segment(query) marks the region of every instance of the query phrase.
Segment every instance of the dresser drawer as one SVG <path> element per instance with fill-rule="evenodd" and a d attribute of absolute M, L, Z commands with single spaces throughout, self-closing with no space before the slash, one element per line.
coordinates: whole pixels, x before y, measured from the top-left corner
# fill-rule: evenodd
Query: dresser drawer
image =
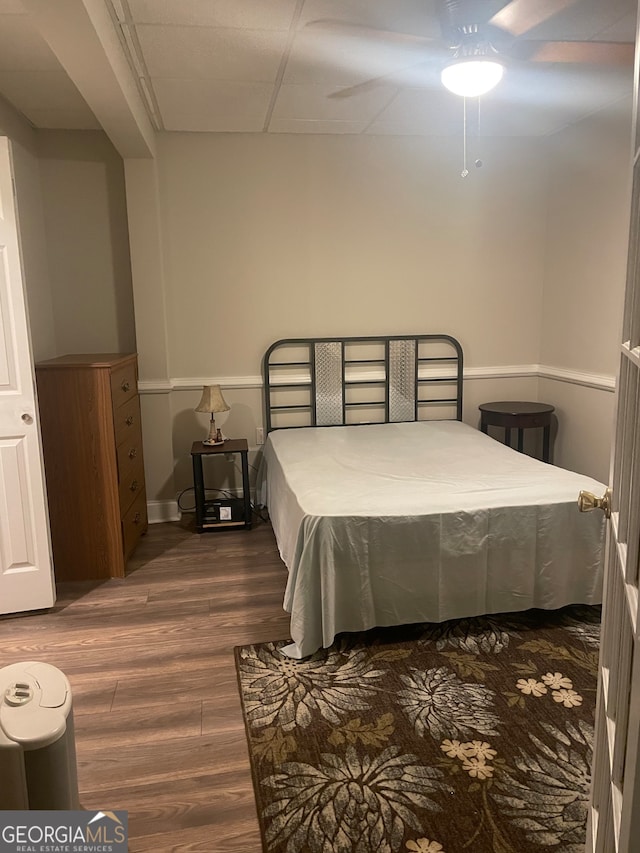
<path fill-rule="evenodd" d="M 132 470 L 143 457 L 142 452 L 142 441 L 140 425 L 138 424 L 131 428 L 131 431 L 126 433 L 124 441 L 118 445 L 116 451 L 119 480 L 122 481 L 127 475 L 130 470 Z"/>
<path fill-rule="evenodd" d="M 36 364 L 41 429 L 49 505 L 49 520 L 56 580 L 67 581 L 125 577 L 125 561 L 148 524 L 145 491 L 140 408 L 137 383 L 137 359 L 135 353 L 84 353 L 63 356 Z"/>
<path fill-rule="evenodd" d="M 114 411 L 138 395 L 137 384 L 137 371 L 135 362 L 131 362 L 118 369 L 112 370 L 110 378 L 111 386 L 112 400 Z"/>
<path fill-rule="evenodd" d="M 115 439 L 115 443 L 118 448 L 125 442 L 129 442 L 133 435 L 138 442 L 141 431 L 141 423 L 139 398 L 136 396 L 124 405 L 114 410 L 113 415 L 114 419 Z"/>
<path fill-rule="evenodd" d="M 133 550 L 141 535 L 146 532 L 148 526 L 146 500 L 146 495 L 143 489 L 122 519 L 123 547 L 125 561 Z"/>
<path fill-rule="evenodd" d="M 120 480 L 119 485 L 119 496 L 121 513 L 124 514 L 134 500 L 145 488 L 143 462 L 141 458 L 131 470 L 127 472 L 125 477 Z"/>

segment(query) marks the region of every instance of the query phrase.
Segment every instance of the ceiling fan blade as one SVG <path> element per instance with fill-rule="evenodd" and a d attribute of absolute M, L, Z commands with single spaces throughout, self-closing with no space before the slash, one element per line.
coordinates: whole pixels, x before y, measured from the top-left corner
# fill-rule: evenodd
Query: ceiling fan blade
<path fill-rule="evenodd" d="M 328 97 L 332 99 L 342 99 L 347 98 L 370 91 L 377 87 L 380 83 L 387 79 L 388 75 L 383 75 L 379 77 L 372 78 L 361 83 L 341 89 L 331 93 Z"/>
<path fill-rule="evenodd" d="M 510 55 L 516 58 L 539 62 L 588 64 L 627 67 L 632 67 L 634 62 L 635 47 L 634 43 L 584 41 L 545 41 L 523 40 L 515 43 L 510 51 Z"/>
<path fill-rule="evenodd" d="M 574 3 L 577 0 L 511 0 L 488 21 L 490 25 L 495 26 L 508 32 L 514 36 L 522 35 Z"/>
<path fill-rule="evenodd" d="M 333 32 L 363 37 L 369 39 L 379 39 L 388 44 L 396 44 L 422 46 L 431 45 L 440 41 L 434 38 L 369 27 L 354 23 L 335 19 L 319 19 L 306 23 L 305 28 L 323 29 Z"/>
<path fill-rule="evenodd" d="M 430 61 L 421 60 L 407 64 L 401 69 L 395 72 L 391 72 L 336 91 L 327 96 L 333 99 L 340 99 L 349 97 L 372 90 L 395 74 L 424 65 L 430 65 Z M 399 84 L 389 84 L 397 86 Z"/>

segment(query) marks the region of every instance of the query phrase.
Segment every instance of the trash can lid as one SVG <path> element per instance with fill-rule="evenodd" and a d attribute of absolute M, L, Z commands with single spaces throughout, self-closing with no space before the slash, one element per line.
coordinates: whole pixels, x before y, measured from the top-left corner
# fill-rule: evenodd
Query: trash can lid
<path fill-rule="evenodd" d="M 58 740 L 66 731 L 66 720 L 71 708 L 71 690 L 67 677 L 59 670 L 50 664 L 34 661 L 28 661 L 0 668 L 0 732 L 6 737 L 1 740 L 12 742 L 27 750 L 46 746 Z"/>

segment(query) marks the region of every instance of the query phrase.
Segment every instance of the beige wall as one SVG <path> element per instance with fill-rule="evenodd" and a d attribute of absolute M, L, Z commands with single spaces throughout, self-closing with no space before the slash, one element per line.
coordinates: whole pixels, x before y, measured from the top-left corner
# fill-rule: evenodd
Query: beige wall
<path fill-rule="evenodd" d="M 102 132 L 35 131 L 12 106 L 0 98 L 0 132 L 11 138 L 24 276 L 34 361 L 74 351 L 133 351 L 136 347 L 125 195 L 123 162 Z"/>
<path fill-rule="evenodd" d="M 36 147 L 36 133 L 32 127 L 20 113 L 18 113 L 12 105 L 0 95 L 0 133 L 11 139 L 14 144 L 17 143 L 31 151 L 35 151 Z"/>
<path fill-rule="evenodd" d="M 591 373 L 615 375 L 617 367 L 617 344 L 621 321 L 628 234 L 630 184 L 631 101 L 626 99 L 548 139 L 549 161 L 549 191 L 547 215 L 546 266 L 541 344 L 542 363 Z"/>
<path fill-rule="evenodd" d="M 0 133 L 9 137 L 12 143 L 12 152 L 23 271 L 28 308 L 32 350 L 34 361 L 56 355 L 55 325 L 53 318 L 53 307 L 49 274 L 39 164 L 37 153 L 37 134 L 25 120 L 7 102 L 0 98 Z"/>
<path fill-rule="evenodd" d="M 568 383 L 542 378 L 540 382 L 539 391 L 540 399 L 556 407 L 557 429 L 554 435 L 554 463 L 597 479 L 604 484 L 608 483 L 615 395 L 612 391 L 605 391 Z"/>
<path fill-rule="evenodd" d="M 544 236 L 545 182 L 539 143 L 525 140 L 483 140 L 485 168 L 461 179 L 459 146 L 450 139 L 304 135 L 164 134 L 158 141 L 158 163 L 167 310 L 169 361 L 172 376 L 257 375 L 262 353 L 273 340 L 287 336 L 444 331 L 461 339 L 469 364 L 538 362 L 543 264 L 540 248 Z"/>
<path fill-rule="evenodd" d="M 57 354 L 57 347 L 52 295 L 48 264 L 47 247 L 38 157 L 34 153 L 18 143 L 12 145 L 23 271 L 25 283 L 33 357 L 34 361 L 52 357 Z"/>
<path fill-rule="evenodd" d="M 49 272 L 58 352 L 131 352 L 136 348 L 123 166 L 122 159 L 102 132 L 38 131 L 38 145 Z"/>
<path fill-rule="evenodd" d="M 630 184 L 631 100 L 625 99 L 548 139 L 549 166 L 546 255 L 541 333 L 541 364 L 599 376 L 616 377 L 626 266 Z M 615 396 L 608 390 L 543 379 L 540 385 L 541 398 L 557 407 L 559 424 L 554 461 L 561 466 L 581 471 L 607 483 Z"/>

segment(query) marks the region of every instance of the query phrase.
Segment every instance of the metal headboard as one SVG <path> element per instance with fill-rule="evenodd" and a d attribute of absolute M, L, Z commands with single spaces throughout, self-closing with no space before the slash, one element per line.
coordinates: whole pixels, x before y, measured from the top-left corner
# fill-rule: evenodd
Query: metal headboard
<path fill-rule="evenodd" d="M 463 354 L 460 342 L 448 335 L 398 335 L 382 336 L 283 339 L 270 345 L 263 358 L 263 371 L 266 432 L 275 429 L 308 426 L 329 426 L 426 420 L 435 417 L 462 420 Z"/>

